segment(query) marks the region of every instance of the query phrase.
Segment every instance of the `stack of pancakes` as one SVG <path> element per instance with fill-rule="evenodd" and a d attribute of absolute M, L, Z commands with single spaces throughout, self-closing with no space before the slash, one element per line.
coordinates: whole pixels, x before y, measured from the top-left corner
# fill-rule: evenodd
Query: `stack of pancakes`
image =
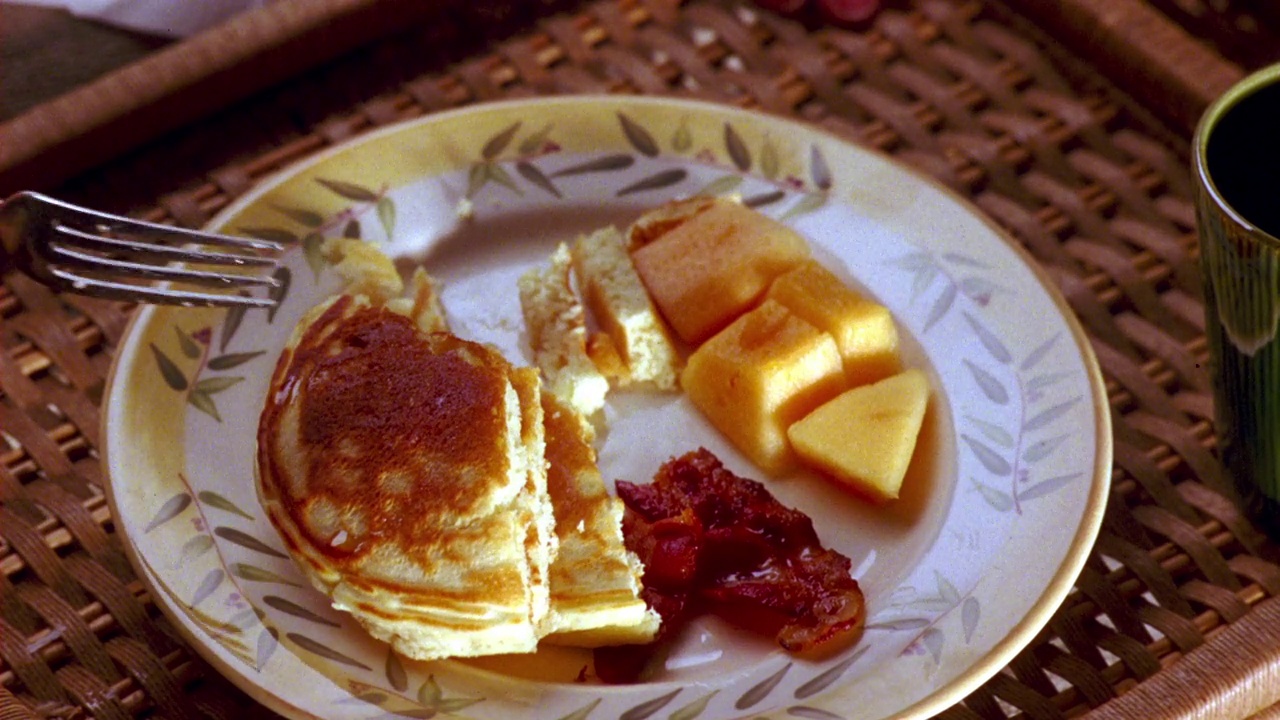
<path fill-rule="evenodd" d="M 534 651 L 540 640 L 586 645 L 648 642 L 657 630 L 658 619 L 639 598 L 641 567 L 622 545 L 620 502 L 606 492 L 581 418 L 543 391 L 537 370 L 513 366 L 493 348 L 449 334 L 430 280 L 419 274 L 408 298 L 394 297 L 395 285 L 352 282 L 362 292 L 343 294 L 313 309 L 299 323 L 277 363 L 258 429 L 258 490 L 269 517 L 309 580 L 376 637 L 387 641 L 407 657 L 426 659 Z M 362 258 L 371 268 L 347 267 L 350 279 L 385 276 L 384 258 Z M 341 244 L 329 249 L 342 256 Z"/>

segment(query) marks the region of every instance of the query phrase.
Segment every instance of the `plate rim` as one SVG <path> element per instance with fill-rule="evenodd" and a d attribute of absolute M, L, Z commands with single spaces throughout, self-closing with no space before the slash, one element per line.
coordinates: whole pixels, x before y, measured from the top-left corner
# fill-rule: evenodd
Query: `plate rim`
<path fill-rule="evenodd" d="M 629 96 L 595 93 L 560 96 L 488 100 L 398 121 L 359 134 L 297 160 L 263 177 L 253 187 L 215 212 L 202 228 L 214 228 L 281 184 L 332 157 L 386 135 L 396 134 L 416 125 L 428 125 L 460 115 L 500 111 L 504 108 L 586 104 L 599 101 L 639 105 L 682 106 L 711 112 L 764 117 L 867 153 L 942 195 L 964 211 L 1013 252 L 1051 302 L 1065 324 L 1078 351 L 1088 383 L 1093 418 L 1095 453 L 1089 490 L 1082 509 L 1081 522 L 1047 584 L 1021 619 L 1002 637 L 949 682 L 882 720 L 928 717 L 959 702 L 1004 668 L 1047 624 L 1070 593 L 1091 552 L 1102 527 L 1110 486 L 1114 452 L 1114 435 L 1105 383 L 1099 362 L 1083 324 L 1047 271 L 1016 238 L 965 196 L 927 173 L 879 148 L 839 134 L 816 123 L 763 108 L 746 108 L 710 101 L 666 96 Z M 166 590 L 160 584 L 120 523 L 116 528 L 129 559 L 162 610 L 191 646 L 226 678 L 251 697 L 277 712 L 308 718 L 320 717 L 293 705 L 268 690 L 220 656 L 219 650 L 186 624 L 189 620 L 172 606 Z M 109 424 L 123 349 L 160 308 L 144 305 L 133 313 L 123 330 L 105 380 L 99 430 L 104 440 L 100 449 L 104 493 L 113 518 L 120 518 L 110 461 Z"/>

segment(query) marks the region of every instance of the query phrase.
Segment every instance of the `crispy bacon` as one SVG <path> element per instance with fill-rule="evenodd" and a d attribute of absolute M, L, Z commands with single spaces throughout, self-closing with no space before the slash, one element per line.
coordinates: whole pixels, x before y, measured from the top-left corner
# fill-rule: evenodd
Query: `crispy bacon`
<path fill-rule="evenodd" d="M 663 619 L 657 640 L 650 645 L 603 648 L 596 651 L 596 674 L 607 682 L 633 682 L 662 645 L 698 612 L 711 612 L 749 630 L 774 637 L 781 647 L 793 653 L 819 653 L 851 642 L 860 635 L 865 618 L 865 603 L 846 556 L 822 547 L 809 517 L 778 502 L 761 483 L 734 475 L 706 448 L 665 462 L 649 485 L 618 480 L 617 491 L 626 508 L 623 530 L 627 546 L 645 563 L 644 598 Z"/>

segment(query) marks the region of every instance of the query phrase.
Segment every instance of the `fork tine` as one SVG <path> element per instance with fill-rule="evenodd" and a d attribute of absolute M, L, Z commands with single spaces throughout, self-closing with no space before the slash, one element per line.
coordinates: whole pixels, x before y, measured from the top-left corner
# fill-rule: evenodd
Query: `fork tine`
<path fill-rule="evenodd" d="M 179 237 L 206 245 L 279 252 L 284 249 L 283 245 L 276 241 L 258 238 L 233 236 L 190 229 L 120 216 L 71 204 L 39 193 L 29 192 L 24 194 L 35 197 L 41 201 L 57 206 L 71 216 L 91 219 L 98 223 L 105 223 L 124 232 Z"/>
<path fill-rule="evenodd" d="M 50 268 L 49 272 L 60 282 L 64 283 L 75 292 L 102 298 L 135 302 L 170 305 L 231 307 L 236 306 L 268 308 L 277 304 L 275 299 L 227 293 L 215 293 L 181 290 L 143 285 L 136 285 L 76 274 L 60 268 Z"/>
<path fill-rule="evenodd" d="M 267 256 L 249 255 L 189 249 L 182 247 L 107 237 L 83 231 L 66 225 L 59 224 L 54 227 L 56 233 L 63 236 L 63 243 L 68 239 L 77 246 L 104 251 L 122 251 L 145 254 L 173 260 L 210 265 L 267 266 L 275 264 L 275 260 Z"/>
<path fill-rule="evenodd" d="M 200 285 L 220 287 L 254 285 L 278 286 L 279 281 L 272 276 L 258 275 L 244 275 L 196 270 L 178 266 L 155 265 L 116 259 L 87 253 L 52 242 L 48 247 L 48 251 L 67 264 L 104 273 L 111 272 L 122 277 L 145 279 L 155 279 L 186 282 Z"/>

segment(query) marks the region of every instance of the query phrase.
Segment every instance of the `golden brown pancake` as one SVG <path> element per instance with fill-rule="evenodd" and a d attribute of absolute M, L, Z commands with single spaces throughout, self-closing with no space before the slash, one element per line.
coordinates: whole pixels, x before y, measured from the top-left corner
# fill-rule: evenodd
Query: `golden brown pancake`
<path fill-rule="evenodd" d="M 638 558 L 624 547 L 621 529 L 622 502 L 609 494 L 596 464 L 596 455 L 589 441 L 591 430 L 584 419 L 550 392 L 541 395 L 546 433 L 547 487 L 555 512 L 555 532 L 559 545 L 556 558 L 550 569 L 551 611 L 546 620 L 547 641 L 554 644 L 584 646 L 643 643 L 653 639 L 661 619 L 640 598 L 642 568 Z"/>
<path fill-rule="evenodd" d="M 545 482 L 538 382 L 517 372 L 492 348 L 445 333 L 424 333 L 414 320 L 359 296 L 343 295 L 314 309 L 299 324 L 277 364 L 260 421 L 258 440 L 259 493 L 270 518 L 312 582 L 369 630 L 407 656 L 424 659 L 534 650 L 547 604 L 547 568 L 554 546 Z"/>

